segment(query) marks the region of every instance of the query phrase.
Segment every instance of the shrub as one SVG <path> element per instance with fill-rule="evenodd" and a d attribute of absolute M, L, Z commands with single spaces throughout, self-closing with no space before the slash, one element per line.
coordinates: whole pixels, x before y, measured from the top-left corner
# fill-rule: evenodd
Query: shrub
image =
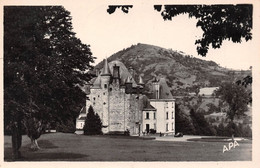
<path fill-rule="evenodd" d="M 185 117 L 178 104 L 176 104 L 175 107 L 175 132 L 182 132 L 183 134 L 187 134 L 187 135 L 191 134 L 195 134 L 195 132 L 194 128 L 193 128 L 191 123 L 188 118 L 189 117 Z"/>
<path fill-rule="evenodd" d="M 155 129 L 151 129 L 148 131 L 152 134 L 155 134 L 156 132 L 156 130 Z"/>
<path fill-rule="evenodd" d="M 213 129 L 213 127 L 208 123 L 204 117 L 204 115 L 203 114 L 198 112 L 197 113 L 193 110 L 195 109 L 191 109 L 190 114 L 190 116 L 193 122 L 194 127 L 196 131 L 196 134 L 199 135 L 205 135 L 209 136 L 211 135 L 215 135 L 217 131 Z"/>
<path fill-rule="evenodd" d="M 70 120 L 65 123 L 57 124 L 56 129 L 57 132 L 69 133 L 73 133 L 77 130 L 76 129 L 74 122 L 71 120 Z"/>
<path fill-rule="evenodd" d="M 128 130 L 124 131 L 124 135 L 126 136 L 130 136 L 130 131 L 127 129 Z"/>
<path fill-rule="evenodd" d="M 90 106 L 88 112 L 85 122 L 84 128 L 83 128 L 85 136 L 86 135 L 98 135 L 102 134 L 102 123 L 100 118 L 98 114 L 95 114 L 94 110 L 92 106 Z"/>
<path fill-rule="evenodd" d="M 217 135 L 220 136 L 232 136 L 233 133 L 235 137 L 252 137 L 252 131 L 249 125 L 238 124 L 238 125 L 234 123 L 229 123 L 225 128 L 222 123 L 220 124 L 219 125 L 219 126 L 215 128 L 217 132 Z"/>

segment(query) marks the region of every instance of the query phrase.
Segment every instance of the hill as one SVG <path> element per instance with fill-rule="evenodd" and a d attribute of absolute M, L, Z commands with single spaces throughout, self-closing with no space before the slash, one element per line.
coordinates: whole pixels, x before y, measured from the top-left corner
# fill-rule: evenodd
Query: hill
<path fill-rule="evenodd" d="M 179 112 L 177 116 L 177 109 L 176 112 L 176 120 L 177 124 L 181 125 L 181 128 L 187 128 L 185 133 L 192 134 L 200 134 L 196 126 L 194 123 L 190 113 L 191 109 L 197 114 L 198 119 L 203 115 L 212 127 L 208 129 L 213 136 L 218 130 L 216 127 L 222 123 L 227 127 L 228 121 L 222 112 L 225 111 L 225 107 L 220 99 L 215 97 L 196 95 L 201 88 L 210 87 L 219 87 L 222 82 L 238 81 L 249 75 L 252 76 L 251 70 L 247 70 L 241 71 L 224 68 L 212 61 L 207 61 L 196 58 L 190 55 L 184 55 L 184 53 L 175 51 L 176 50 L 162 48 L 157 46 L 139 43 L 130 47 L 117 52 L 108 58 L 108 62 L 116 60 L 123 62 L 128 69 L 133 69 L 137 75 L 141 75 L 142 76 L 148 92 L 150 91 L 151 83 L 155 76 L 164 77 L 168 85 L 169 86 L 178 106 Z M 248 115 L 235 123 L 248 123 L 250 126 L 251 119 L 250 115 Z M 104 64 L 103 61 L 95 66 L 95 71 L 100 71 Z M 251 114 L 250 110 L 248 113 Z"/>
<path fill-rule="evenodd" d="M 176 51 L 171 49 L 167 49 L 156 46 L 146 44 L 142 44 L 138 43 L 138 44 L 122 50 L 114 54 L 108 58 L 108 61 L 118 60 L 124 63 L 128 69 L 133 68 L 137 74 L 142 76 L 147 87 L 151 87 L 151 82 L 154 76 L 165 77 L 168 85 L 169 85 L 174 96 L 187 95 L 191 92 L 196 92 L 197 88 L 210 87 L 215 87 L 219 86 L 221 82 L 230 81 L 234 81 L 242 78 L 252 73 L 249 71 L 235 71 L 228 69 L 222 67 L 212 61 L 207 61 L 200 59 L 194 57 L 190 55 L 185 55 L 181 52 Z M 103 65 L 103 61 L 95 66 L 95 69 L 101 69 Z"/>

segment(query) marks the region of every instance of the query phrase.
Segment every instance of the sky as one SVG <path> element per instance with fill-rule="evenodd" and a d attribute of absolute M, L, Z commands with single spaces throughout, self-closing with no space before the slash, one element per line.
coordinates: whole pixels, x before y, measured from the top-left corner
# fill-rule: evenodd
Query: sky
<path fill-rule="evenodd" d="M 160 13 L 153 9 L 153 5 L 149 4 L 139 3 L 129 10 L 128 14 L 123 13 L 119 8 L 112 14 L 107 13 L 107 4 L 89 3 L 91 4 L 85 5 L 75 3 L 71 4 L 63 4 L 66 10 L 71 11 L 73 30 L 83 43 L 89 44 L 94 57 L 97 57 L 95 64 L 96 64 L 115 53 L 134 44 L 141 43 L 149 44 L 159 46 L 167 49 L 171 49 L 184 52 L 186 54 L 202 59 L 214 61 L 224 67 L 235 69 L 249 69 L 249 67 L 254 65 L 259 59 L 254 55 L 255 48 L 252 41 L 245 42 L 245 40 L 241 43 L 235 43 L 225 40 L 220 49 L 214 49 L 210 48 L 206 57 L 203 57 L 197 54 L 195 40 L 201 37 L 203 33 L 200 27 L 196 28 L 196 24 L 197 20 L 194 18 L 190 18 L 186 15 L 180 15 L 172 19 L 172 21 L 164 21 Z"/>

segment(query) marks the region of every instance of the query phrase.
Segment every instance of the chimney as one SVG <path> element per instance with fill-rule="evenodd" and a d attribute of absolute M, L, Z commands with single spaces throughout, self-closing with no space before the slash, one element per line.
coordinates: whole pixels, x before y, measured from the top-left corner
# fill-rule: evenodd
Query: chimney
<path fill-rule="evenodd" d="M 135 79 L 135 71 L 131 66 L 129 69 L 129 73 L 130 73 L 133 79 Z"/>
<path fill-rule="evenodd" d="M 113 67 L 113 78 L 116 79 L 120 79 L 120 68 L 119 70 L 120 67 L 115 64 Z"/>
<path fill-rule="evenodd" d="M 120 67 L 115 64 L 113 67 L 113 81 L 118 84 L 120 84 Z"/>
<path fill-rule="evenodd" d="M 132 93 L 132 78 L 131 80 L 129 76 L 128 76 L 125 83 L 126 89 L 125 90 L 126 94 L 128 94 Z"/>
<path fill-rule="evenodd" d="M 155 77 L 153 81 L 152 80 L 153 87 L 154 97 L 155 99 L 159 99 L 160 97 L 159 98 L 160 93 L 160 89 L 159 80 Z"/>

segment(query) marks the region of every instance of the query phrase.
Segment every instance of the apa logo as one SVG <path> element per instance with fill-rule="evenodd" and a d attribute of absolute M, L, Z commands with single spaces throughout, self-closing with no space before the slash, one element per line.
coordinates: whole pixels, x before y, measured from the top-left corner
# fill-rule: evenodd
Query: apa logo
<path fill-rule="evenodd" d="M 231 148 L 236 148 L 234 147 L 239 146 L 238 142 L 236 141 L 232 142 L 231 141 L 228 145 L 228 149 L 226 145 L 223 146 L 223 154 L 226 150 L 227 151 L 231 150 Z"/>

